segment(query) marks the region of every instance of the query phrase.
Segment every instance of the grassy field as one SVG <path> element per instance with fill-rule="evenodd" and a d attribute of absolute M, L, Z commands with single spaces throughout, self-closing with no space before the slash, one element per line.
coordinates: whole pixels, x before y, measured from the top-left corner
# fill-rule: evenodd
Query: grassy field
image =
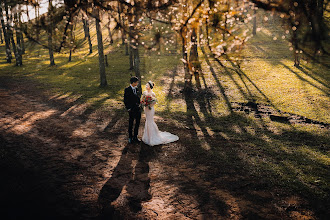
<path fill-rule="evenodd" d="M 287 192 L 293 193 L 314 201 L 315 207 L 329 198 L 330 182 L 329 168 L 330 164 L 329 144 L 330 142 L 329 127 L 311 123 L 293 123 L 273 121 L 266 115 L 257 116 L 252 112 L 247 113 L 232 110 L 251 101 L 267 108 L 279 116 L 300 116 L 326 124 L 330 124 L 330 114 L 329 85 L 330 80 L 329 59 L 321 58 L 321 62 L 314 62 L 306 58 L 299 69 L 293 66 L 293 56 L 284 32 L 274 23 L 264 23 L 257 35 L 247 42 L 242 52 L 230 54 L 230 59 L 221 59 L 223 66 L 199 51 L 203 69 L 202 84 L 202 91 L 197 91 L 190 97 L 184 97 L 181 92 L 183 85 L 183 71 L 180 54 L 170 53 L 165 49 L 160 52 L 140 50 L 142 62 L 141 69 L 143 86 L 148 80 L 153 80 L 156 85 L 154 90 L 158 97 L 158 103 L 155 114 L 168 119 L 169 123 L 193 131 L 193 135 L 187 135 L 182 142 L 192 150 L 188 154 L 193 158 L 211 163 L 215 166 L 229 166 L 238 172 L 243 168 L 251 175 L 266 182 L 268 188 L 276 186 Z M 16 67 L 12 64 L 5 63 L 4 44 L 0 48 L 0 75 L 19 80 L 29 79 L 37 82 L 52 95 L 79 98 L 80 102 L 89 104 L 91 110 L 102 109 L 106 111 L 123 110 L 122 98 L 124 89 L 128 84 L 129 79 L 133 72 L 129 70 L 129 57 L 124 55 L 124 46 L 119 44 L 121 39 L 116 39 L 114 44 L 106 47 L 106 52 L 109 56 L 109 65 L 106 69 L 109 86 L 105 88 L 99 88 L 98 60 L 95 36 L 93 42 L 94 53 L 88 55 L 87 45 L 73 53 L 72 62 L 68 62 L 68 53 L 55 54 L 56 66 L 50 68 L 46 50 L 27 42 L 27 52 L 24 58 L 22 67 Z M 169 51 L 175 50 L 174 44 Z"/>

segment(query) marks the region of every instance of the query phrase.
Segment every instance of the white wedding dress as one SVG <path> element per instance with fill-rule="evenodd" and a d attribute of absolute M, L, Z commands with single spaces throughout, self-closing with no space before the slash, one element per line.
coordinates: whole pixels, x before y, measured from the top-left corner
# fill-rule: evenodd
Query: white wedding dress
<path fill-rule="evenodd" d="M 142 139 L 143 142 L 148 145 L 153 146 L 158 145 L 165 144 L 176 141 L 180 138 L 179 137 L 168 132 L 165 132 L 159 131 L 158 127 L 154 121 L 154 113 L 155 115 L 154 102 L 151 106 L 150 110 L 149 107 L 145 107 L 146 123 L 145 121 L 144 133 Z M 149 95 L 155 98 L 155 93 L 152 92 L 151 94 L 147 93 L 144 93 L 144 95 Z"/>

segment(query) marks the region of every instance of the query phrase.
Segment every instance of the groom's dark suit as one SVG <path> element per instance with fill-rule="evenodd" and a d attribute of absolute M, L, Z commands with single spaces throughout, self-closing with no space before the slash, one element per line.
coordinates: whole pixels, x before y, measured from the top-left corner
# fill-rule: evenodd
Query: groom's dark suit
<path fill-rule="evenodd" d="M 140 93 L 138 89 L 136 87 L 136 95 L 133 91 L 132 87 L 130 86 L 126 88 L 124 94 L 124 102 L 125 106 L 129 113 L 129 126 L 128 131 L 130 140 L 131 139 L 137 139 L 141 116 L 140 99 Z M 133 129 L 133 125 L 135 119 L 134 137 L 132 133 Z"/>

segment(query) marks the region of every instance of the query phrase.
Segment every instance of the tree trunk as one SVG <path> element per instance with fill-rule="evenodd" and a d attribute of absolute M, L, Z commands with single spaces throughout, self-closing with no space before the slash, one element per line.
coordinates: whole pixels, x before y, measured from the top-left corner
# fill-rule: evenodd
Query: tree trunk
<path fill-rule="evenodd" d="M 296 53 L 295 51 L 295 58 L 294 65 L 295 67 L 299 67 L 300 65 L 300 57 L 299 53 Z"/>
<path fill-rule="evenodd" d="M 132 44 L 133 44 L 132 40 L 130 36 L 132 32 L 133 28 L 134 27 L 130 26 L 130 23 L 132 18 L 130 17 L 128 21 L 129 23 L 128 22 L 129 28 L 128 42 L 129 52 L 129 58 L 130 68 L 128 69 L 133 70 L 134 68 L 134 60 L 133 49 Z"/>
<path fill-rule="evenodd" d="M 16 46 L 14 38 L 14 34 L 13 27 L 11 26 L 13 18 L 12 11 L 10 15 L 9 16 L 8 7 L 6 7 L 7 26 L 7 27 L 7 28 L 10 40 L 12 44 L 12 46 L 14 53 L 16 61 L 16 66 L 21 66 L 22 64 L 22 59 L 21 61 L 20 56 L 18 48 L 16 48 Z M 16 15 L 15 16 L 16 18 Z"/>
<path fill-rule="evenodd" d="M 133 48 L 134 62 L 134 69 L 135 75 L 139 80 L 139 86 L 138 84 L 139 91 L 143 91 L 141 89 L 141 81 L 140 66 L 140 62 L 139 51 L 137 43 L 135 43 L 135 48 Z"/>
<path fill-rule="evenodd" d="M 89 23 L 88 19 L 85 20 L 86 24 L 86 30 L 87 38 L 89 45 L 89 54 L 91 54 L 93 50 L 92 47 L 91 37 L 90 36 Z"/>
<path fill-rule="evenodd" d="M 84 36 L 84 41 L 87 37 L 87 27 L 85 18 L 83 16 L 82 20 L 83 22 Z"/>
<path fill-rule="evenodd" d="M 10 36 L 10 40 L 12 44 L 13 51 L 15 56 L 16 62 L 16 66 L 20 66 L 22 65 L 18 49 L 17 50 L 16 45 L 15 43 L 13 30 L 11 26 L 9 24 L 8 26 L 8 32 Z"/>
<path fill-rule="evenodd" d="M 254 12 L 253 23 L 253 34 L 254 36 L 257 34 L 257 30 L 256 32 L 257 28 L 257 23 L 256 12 L 257 12 L 256 8 L 254 8 Z"/>
<path fill-rule="evenodd" d="M 20 32 L 20 28 L 21 27 L 17 26 L 17 21 L 18 17 L 16 12 L 14 16 L 15 23 L 14 21 L 15 27 L 15 29 L 14 27 L 16 34 L 16 39 L 17 49 L 21 48 L 21 39 Z"/>
<path fill-rule="evenodd" d="M 109 36 L 109 40 L 110 44 L 110 46 L 113 42 L 111 31 L 110 24 L 111 26 L 111 18 L 109 14 L 108 17 L 108 23 L 107 27 Z"/>
<path fill-rule="evenodd" d="M 134 68 L 135 74 L 139 79 L 140 77 L 140 62 L 139 51 L 137 43 L 134 44 L 135 48 L 133 48 L 134 62 Z"/>
<path fill-rule="evenodd" d="M 39 31 L 40 33 L 39 24 L 39 10 L 40 8 L 41 7 L 37 6 L 35 8 L 35 21 L 37 25 L 36 28 L 36 38 L 39 42 L 39 33 L 40 35 Z M 39 3 L 39 0 L 35 1 L 38 3 Z"/>
<path fill-rule="evenodd" d="M 2 8 L 0 4 L 0 16 L 2 28 L 3 33 L 5 42 L 6 54 L 6 59 L 7 63 L 11 63 L 12 57 L 10 43 L 10 38 L 9 36 L 8 29 L 6 29 L 6 26 L 4 21 Z"/>
<path fill-rule="evenodd" d="M 2 27 L 0 29 L 0 33 L 1 43 L 2 45 L 4 41 L 3 40 Z M 1 25 L 1 24 L 0 23 L 0 25 Z"/>
<path fill-rule="evenodd" d="M 192 76 L 190 73 L 189 69 L 188 60 L 187 35 L 188 33 L 187 26 L 180 28 L 180 36 L 182 43 L 182 59 L 184 67 L 184 81 L 185 79 L 184 88 L 184 93 L 186 94 L 190 94 L 192 91 Z M 182 4 L 181 9 L 183 12 L 184 16 L 183 20 L 187 19 L 188 10 L 189 6 L 183 7 L 183 5 Z M 211 4 L 214 2 L 210 1 L 208 2 Z"/>
<path fill-rule="evenodd" d="M 129 60 L 130 66 L 129 70 L 133 70 L 134 68 L 134 64 L 133 53 L 133 49 L 131 45 L 132 44 L 131 39 L 129 36 Z"/>
<path fill-rule="evenodd" d="M 98 44 L 99 63 L 100 79 L 100 86 L 103 87 L 107 86 L 106 74 L 105 70 L 104 51 L 103 46 L 102 35 L 102 31 L 100 26 L 100 22 L 99 9 L 94 9 L 94 14 L 96 17 L 95 21 L 96 25 L 97 38 Z"/>
<path fill-rule="evenodd" d="M 312 29 L 312 36 L 314 40 L 315 44 L 315 54 L 319 51 L 323 50 L 322 45 L 323 36 L 325 33 L 324 29 L 325 25 L 323 22 L 323 6 L 324 0 L 313 0 L 312 3 L 310 10 L 311 10 L 310 13 Z"/>
<path fill-rule="evenodd" d="M 118 0 L 118 9 L 117 7 L 118 11 L 118 20 L 121 25 L 123 25 L 123 23 L 121 15 L 121 6 Z M 125 39 L 124 32 L 125 31 L 121 30 L 122 45 L 126 44 L 125 43 Z"/>
<path fill-rule="evenodd" d="M 185 78 L 185 84 L 184 88 L 185 92 L 190 93 L 192 90 L 192 76 L 190 73 L 188 63 L 187 45 L 187 42 L 186 37 L 185 39 L 187 32 L 185 27 L 184 29 L 186 30 L 181 30 L 180 35 L 182 42 L 182 57 L 184 66 Z"/>
<path fill-rule="evenodd" d="M 25 54 L 25 47 L 23 35 L 22 28 L 22 24 L 21 15 L 22 17 L 21 9 L 21 5 L 19 5 L 18 17 L 19 31 L 20 43 L 21 51 L 21 55 Z"/>
<path fill-rule="evenodd" d="M 139 47 L 138 41 L 136 38 L 134 41 L 133 53 L 134 59 L 134 67 L 135 75 L 139 80 L 139 86 L 138 84 L 139 91 L 142 91 L 141 86 L 141 82 L 140 65 Z M 134 27 L 136 27 L 138 23 L 138 20 L 140 15 L 138 11 L 136 10 L 135 9 L 134 22 Z M 133 30 L 133 36 L 137 36 L 138 32 L 137 31 L 139 30 Z"/>
<path fill-rule="evenodd" d="M 48 12 L 49 14 L 49 24 L 47 29 L 48 33 L 48 44 L 49 54 L 50 62 L 50 66 L 54 66 L 55 64 L 53 50 L 53 43 L 52 39 L 53 31 L 53 19 L 52 21 L 53 9 L 52 0 L 49 0 Z"/>
<path fill-rule="evenodd" d="M 16 45 L 17 59 L 16 64 L 17 66 L 21 66 L 23 64 L 22 59 L 23 50 L 22 49 L 22 41 L 23 41 L 22 37 L 21 30 L 20 26 L 16 26 L 20 24 L 19 21 L 19 17 L 18 19 L 19 13 L 15 13 L 14 15 L 15 23 L 14 21 L 15 26 L 16 38 Z"/>
<path fill-rule="evenodd" d="M 108 57 L 109 56 L 105 55 L 105 64 L 107 68 L 109 66 L 108 61 Z"/>
<path fill-rule="evenodd" d="M 198 89 L 201 89 L 200 76 L 201 69 L 199 61 L 197 46 L 197 36 L 195 28 L 194 27 L 191 36 L 191 44 L 192 44 L 190 52 L 189 61 L 190 68 L 195 77 L 196 85 Z"/>
<path fill-rule="evenodd" d="M 54 66 L 55 64 L 53 50 L 52 34 L 52 29 L 51 27 L 47 28 L 49 29 L 48 32 L 48 42 L 49 54 L 50 62 L 50 66 Z"/>
<path fill-rule="evenodd" d="M 128 42 L 126 42 L 125 45 L 125 55 L 129 55 L 129 49 Z M 127 34 L 126 37 L 127 39 Z"/>
<path fill-rule="evenodd" d="M 72 53 L 74 49 L 75 46 L 74 45 L 75 39 L 74 30 L 76 26 L 76 22 L 75 22 L 72 20 L 71 24 L 68 25 L 68 30 L 67 35 L 69 44 L 68 42 L 68 46 L 70 50 L 69 53 L 69 57 L 68 62 L 71 62 L 72 60 Z M 72 24 L 74 23 L 75 25 Z"/>
<path fill-rule="evenodd" d="M 16 62 L 16 66 L 20 66 L 20 60 L 18 52 L 16 46 L 14 38 L 13 31 L 11 30 L 9 30 L 10 38 L 12 45 L 13 51 L 15 56 Z"/>
<path fill-rule="evenodd" d="M 297 29 L 295 32 L 294 30 L 292 36 L 292 40 L 294 47 L 294 58 L 295 56 L 294 65 L 295 67 L 299 67 L 300 63 L 300 60 L 298 48 Z"/>

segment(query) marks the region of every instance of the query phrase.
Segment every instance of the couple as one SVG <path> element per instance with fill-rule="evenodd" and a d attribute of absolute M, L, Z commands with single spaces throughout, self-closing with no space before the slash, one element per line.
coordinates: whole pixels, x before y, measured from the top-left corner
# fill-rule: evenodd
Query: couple
<path fill-rule="evenodd" d="M 142 141 L 146 144 L 151 146 L 169 143 L 172 142 L 177 141 L 180 137 L 167 132 L 163 132 L 159 131 L 158 127 L 154 121 L 154 115 L 155 111 L 154 107 L 156 98 L 155 94 L 152 90 L 154 86 L 153 82 L 149 81 L 146 85 L 146 91 L 142 95 L 142 104 L 146 105 L 145 100 L 146 97 L 153 100 L 148 107 L 147 105 L 144 110 L 145 111 L 146 119 Z M 125 106 L 129 113 L 129 126 L 128 130 L 129 136 L 129 143 L 138 143 L 142 142 L 138 138 L 138 133 L 141 116 L 141 109 L 140 92 L 137 87 L 139 83 L 139 79 L 136 77 L 131 77 L 130 82 L 130 86 L 125 89 L 124 98 L 124 102 Z M 135 120 L 134 135 L 133 137 L 133 124 Z"/>

